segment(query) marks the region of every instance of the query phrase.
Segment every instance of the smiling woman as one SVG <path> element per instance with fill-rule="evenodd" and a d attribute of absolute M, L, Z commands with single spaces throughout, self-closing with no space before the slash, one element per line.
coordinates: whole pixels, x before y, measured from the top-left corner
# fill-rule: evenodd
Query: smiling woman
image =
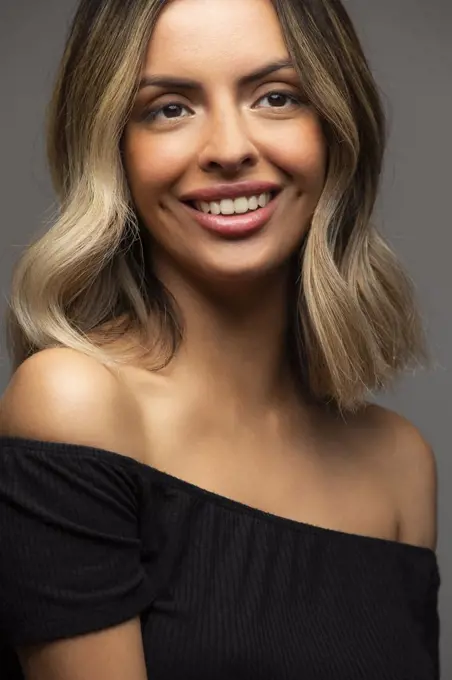
<path fill-rule="evenodd" d="M 180 680 L 264 680 L 435 680 L 439 677 L 437 596 L 440 581 L 436 553 L 436 472 L 433 452 L 415 427 L 398 415 L 365 401 L 374 389 L 388 385 L 404 369 L 426 357 L 425 342 L 408 277 L 371 222 L 383 160 L 386 126 L 376 87 L 352 25 L 340 0 L 82 0 L 71 28 L 50 111 L 48 155 L 61 210 L 55 225 L 24 252 L 15 269 L 7 321 L 13 373 L 0 407 L 0 633 L 5 643 L 0 658 L 10 680 Z"/>
<path fill-rule="evenodd" d="M 241 295 L 261 294 L 268 284 L 274 285 L 275 275 L 300 248 L 324 186 L 327 154 L 320 118 L 307 100 L 270 3 L 251 2 L 232 8 L 218 2 L 192 4 L 190 18 L 176 1 L 169 4 L 157 23 L 145 56 L 141 85 L 123 135 L 123 156 L 125 169 L 136 212 L 165 256 L 152 258 L 154 270 L 170 292 L 175 285 L 170 281 L 182 271 L 198 280 L 202 277 L 209 289 L 228 297 L 231 285 L 240 286 Z M 228 22 L 228 32 L 208 28 L 216 22 L 219 27 Z M 248 34 L 251 25 L 259 28 L 259 32 Z M 184 49 L 178 48 L 183 35 Z"/>

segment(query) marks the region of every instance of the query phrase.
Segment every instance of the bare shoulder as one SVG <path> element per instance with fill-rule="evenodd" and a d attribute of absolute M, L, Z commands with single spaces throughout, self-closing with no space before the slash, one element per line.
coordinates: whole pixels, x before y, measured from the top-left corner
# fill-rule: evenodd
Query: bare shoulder
<path fill-rule="evenodd" d="M 388 478 L 388 483 L 393 490 L 399 512 L 400 529 L 399 541 L 435 550 L 437 542 L 437 470 L 435 456 L 431 446 L 419 429 L 405 417 L 389 409 L 373 404 L 368 406 L 365 418 L 371 431 L 381 433 L 379 439 L 384 445 L 384 450 L 380 449 L 383 468 Z"/>
<path fill-rule="evenodd" d="M 0 435 L 60 442 L 65 442 L 102 448 L 134 457 L 138 456 L 138 411 L 114 373 L 96 360 L 77 351 L 67 348 L 53 348 L 39 352 L 23 362 L 12 377 L 2 397 L 0 405 Z"/>

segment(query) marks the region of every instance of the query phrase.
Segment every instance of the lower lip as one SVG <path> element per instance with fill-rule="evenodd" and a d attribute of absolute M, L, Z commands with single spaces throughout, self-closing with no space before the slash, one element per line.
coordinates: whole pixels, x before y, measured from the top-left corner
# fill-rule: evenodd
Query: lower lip
<path fill-rule="evenodd" d="M 215 215 L 208 213 L 204 213 L 194 208 L 186 203 L 183 204 L 193 218 L 205 229 L 225 237 L 236 238 L 245 237 L 261 230 L 271 218 L 276 208 L 280 193 L 278 193 L 266 206 L 247 213 L 228 216 L 226 215 Z"/>

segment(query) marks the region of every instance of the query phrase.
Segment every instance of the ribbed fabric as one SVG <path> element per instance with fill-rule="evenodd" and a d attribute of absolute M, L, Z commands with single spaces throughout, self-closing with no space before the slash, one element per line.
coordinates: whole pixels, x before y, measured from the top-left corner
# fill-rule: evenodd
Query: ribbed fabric
<path fill-rule="evenodd" d="M 435 680 L 439 679 L 437 600 L 440 578 L 436 554 L 429 549 L 317 527 L 275 516 L 223 497 L 118 454 L 86 446 L 2 437 L 0 443 L 0 669 L 7 680 L 23 679 L 13 646 L 65 638 L 105 628 L 140 615 L 149 680 Z"/>

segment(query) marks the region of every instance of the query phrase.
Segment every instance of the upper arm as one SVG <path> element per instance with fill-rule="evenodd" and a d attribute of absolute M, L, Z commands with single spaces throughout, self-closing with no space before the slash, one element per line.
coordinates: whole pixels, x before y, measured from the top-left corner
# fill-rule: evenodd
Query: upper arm
<path fill-rule="evenodd" d="M 2 398 L 0 413 L 0 435 L 48 441 L 65 442 L 103 448 L 122 453 L 121 448 L 126 449 L 134 413 L 121 392 L 112 374 L 97 362 L 72 350 L 52 349 L 35 355 L 23 363 L 13 376 Z M 91 678 L 98 680 L 146 680 L 146 673 L 139 616 L 111 628 L 67 639 L 61 639 L 37 646 L 21 648 L 18 652 L 27 680 L 87 680 Z"/>
<path fill-rule="evenodd" d="M 405 418 L 392 412 L 387 412 L 393 445 L 390 468 L 391 480 L 395 493 L 399 514 L 399 541 L 406 543 L 436 550 L 437 540 L 437 472 L 435 456 L 431 447 L 417 428 Z"/>
<path fill-rule="evenodd" d="M 139 616 L 132 620 L 109 629 L 81 636 L 19 650 L 19 656 L 26 680 L 147 680 Z"/>

